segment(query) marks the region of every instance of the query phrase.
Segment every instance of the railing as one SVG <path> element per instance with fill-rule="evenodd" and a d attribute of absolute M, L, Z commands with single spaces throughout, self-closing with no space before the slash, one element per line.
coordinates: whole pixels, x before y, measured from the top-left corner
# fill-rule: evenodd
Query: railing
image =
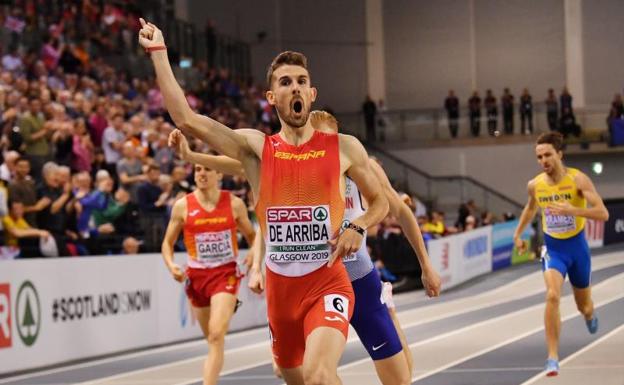
<path fill-rule="evenodd" d="M 446 112 L 443 108 L 431 109 L 392 110 L 377 113 L 376 122 L 376 134 L 377 140 L 388 142 L 420 142 L 451 138 Z M 606 118 L 609 110 L 609 106 L 591 106 L 574 110 L 577 122 L 585 130 L 607 130 Z M 362 112 L 336 114 L 342 127 L 347 132 L 361 138 L 366 138 L 366 129 Z M 533 128 L 536 133 L 549 131 L 545 103 L 535 103 L 533 117 Z M 468 112 L 466 108 L 460 111 L 458 138 L 472 137 L 470 130 Z M 480 123 L 480 137 L 488 136 L 487 117 L 483 108 Z M 517 104 L 514 109 L 514 134 L 520 133 L 521 121 Z M 503 132 L 503 121 L 500 107 L 496 126 L 499 131 Z"/>
<path fill-rule="evenodd" d="M 375 146 L 367 146 L 369 154 L 379 159 L 390 179 L 394 181 L 398 188 L 415 194 L 429 206 L 447 213 L 447 219 L 451 219 L 461 203 L 472 199 L 479 208 L 498 214 L 509 212 L 519 215 L 523 207 L 522 204 L 472 178 L 465 176 L 434 176 Z"/>

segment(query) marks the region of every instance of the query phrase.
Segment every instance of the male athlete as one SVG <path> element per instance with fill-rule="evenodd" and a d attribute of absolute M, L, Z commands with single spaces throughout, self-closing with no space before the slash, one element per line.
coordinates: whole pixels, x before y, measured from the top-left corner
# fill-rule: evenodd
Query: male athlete
<path fill-rule="evenodd" d="M 412 360 L 411 353 L 396 316 L 391 298 L 391 291 L 382 298 L 382 288 L 380 279 L 364 244 L 355 254 L 346 256 L 343 260 L 355 293 L 355 306 L 351 323 L 375 364 L 378 375 L 383 384 L 390 385 L 408 384 L 411 382 Z M 397 219 L 417 253 L 423 271 L 422 280 L 429 296 L 438 296 L 440 288 L 440 279 L 430 263 L 423 239 L 416 221 L 408 206 L 401 201 L 398 194 L 392 187 L 385 173 L 378 163 L 371 160 L 371 169 L 381 183 L 390 205 L 390 211 Z M 241 163 L 227 157 L 197 153 L 190 150 L 187 141 L 179 130 L 174 130 L 169 137 L 169 143 L 175 148 L 182 159 L 205 165 L 221 172 L 245 176 Z M 354 182 L 347 177 L 345 209 L 343 228 L 349 221 L 362 215 L 365 210 L 365 204 Z M 330 114 L 323 111 L 311 111 L 310 120 L 316 130 L 335 134 L 338 130 L 337 120 Z M 256 292 L 261 291 L 260 257 L 264 254 L 261 247 L 254 254 L 257 258 L 252 265 L 250 280 L 250 288 Z"/>
<path fill-rule="evenodd" d="M 591 273 L 591 255 L 583 232 L 586 218 L 603 221 L 608 220 L 608 211 L 590 179 L 579 170 L 566 167 L 562 161 L 563 136 L 558 132 L 544 133 L 537 140 L 535 149 L 538 162 L 544 171 L 528 183 L 528 200 L 514 234 L 515 246 L 522 250 L 525 246 L 520 236 L 526 226 L 534 217 L 539 206 L 542 212 L 542 222 L 546 246 L 542 250 L 542 266 L 546 288 L 546 305 L 544 318 L 548 356 L 545 367 L 547 376 L 556 376 L 559 370 L 558 357 L 558 346 L 561 322 L 559 308 L 562 285 L 568 273 L 578 309 L 584 317 L 589 331 L 592 335 L 598 331 L 598 320 L 594 312 L 590 283 Z"/>
<path fill-rule="evenodd" d="M 326 134 L 315 131 L 308 119 L 317 90 L 311 86 L 305 55 L 293 52 L 283 52 L 273 60 L 267 74 L 267 101 L 277 109 L 282 128 L 280 133 L 269 137 L 256 130 L 232 130 L 212 119 L 195 113 L 190 109 L 182 90 L 176 81 L 169 64 L 163 37 L 159 29 L 141 19 L 140 44 L 150 53 L 165 104 L 173 120 L 182 131 L 203 140 L 220 153 L 241 162 L 250 183 L 256 202 L 256 211 L 268 251 L 266 255 L 266 291 L 269 323 L 274 358 L 288 384 L 341 384 L 337 374 L 337 365 L 344 348 L 354 302 L 353 291 L 341 258 L 358 250 L 361 245 L 365 228 L 380 221 L 387 213 L 388 203 L 378 182 L 372 177 L 366 152 L 358 140 L 348 135 Z M 344 231 L 340 232 L 344 209 L 345 173 L 354 180 L 370 207 L 361 217 L 354 219 Z"/>
<path fill-rule="evenodd" d="M 223 364 L 224 348 L 224 339 L 231 318 L 236 308 L 237 294 L 240 282 L 240 275 L 237 271 L 237 227 L 250 245 L 254 240 L 255 232 L 249 219 L 246 206 L 241 199 L 218 189 L 218 173 L 201 165 L 194 165 L 194 179 L 197 187 L 195 191 L 176 201 L 173 207 L 171 216 L 162 245 L 162 252 L 166 265 L 175 279 L 181 282 L 187 277 L 185 290 L 209 345 L 209 353 L 204 365 L 203 377 L 204 385 L 216 384 Z M 173 260 L 174 246 L 182 230 L 184 234 L 184 241 L 188 254 L 188 266 L 185 273 Z"/>

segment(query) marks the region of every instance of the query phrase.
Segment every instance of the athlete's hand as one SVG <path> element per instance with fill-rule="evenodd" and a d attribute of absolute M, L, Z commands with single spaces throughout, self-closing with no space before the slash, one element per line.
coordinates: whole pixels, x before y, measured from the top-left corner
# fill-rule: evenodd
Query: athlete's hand
<path fill-rule="evenodd" d="M 179 129 L 175 129 L 169 134 L 168 141 L 168 145 L 174 149 L 182 160 L 186 160 L 188 155 L 191 152 L 188 142 L 186 138 L 183 134 Z"/>
<path fill-rule="evenodd" d="M 139 43 L 142 47 L 146 49 L 150 47 L 161 46 L 165 45 L 164 40 L 162 33 L 154 24 L 147 22 L 142 18 L 139 19 L 142 28 L 139 32 Z"/>
<path fill-rule="evenodd" d="M 262 272 L 260 268 L 251 268 L 248 272 L 249 279 L 248 282 L 248 286 L 251 291 L 257 294 L 261 294 L 264 289 L 264 278 Z"/>
<path fill-rule="evenodd" d="M 439 276 L 437 272 L 431 266 L 424 268 L 421 276 L 421 280 L 426 293 L 428 297 L 435 297 L 439 296 L 441 288 L 441 281 Z"/>
<path fill-rule="evenodd" d="M 185 278 L 185 274 L 181 267 L 178 265 L 174 263 L 172 263 L 169 267 L 169 269 L 174 279 L 179 282 L 183 282 Z"/>
<path fill-rule="evenodd" d="M 336 259 L 349 255 L 358 251 L 362 244 L 363 236 L 356 231 L 352 229 L 347 228 L 335 238 L 327 242 L 333 247 L 334 251 L 330 257 L 327 267 L 331 267 L 334 263 Z"/>
<path fill-rule="evenodd" d="M 564 202 L 566 203 L 554 203 L 548 206 L 548 208 L 549 214 L 556 215 L 560 215 L 565 216 L 574 215 L 573 211 L 574 207 L 568 202 Z"/>
<path fill-rule="evenodd" d="M 519 253 L 523 253 L 526 251 L 527 247 L 527 242 L 518 237 L 514 237 L 514 244 Z"/>

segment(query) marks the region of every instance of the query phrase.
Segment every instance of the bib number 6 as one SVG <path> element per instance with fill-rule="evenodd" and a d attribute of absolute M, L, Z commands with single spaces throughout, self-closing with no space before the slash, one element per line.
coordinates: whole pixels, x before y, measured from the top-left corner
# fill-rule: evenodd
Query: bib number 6
<path fill-rule="evenodd" d="M 325 312 L 336 313 L 342 316 L 346 320 L 348 320 L 349 299 L 343 295 L 335 294 L 329 294 L 324 297 L 324 304 Z"/>

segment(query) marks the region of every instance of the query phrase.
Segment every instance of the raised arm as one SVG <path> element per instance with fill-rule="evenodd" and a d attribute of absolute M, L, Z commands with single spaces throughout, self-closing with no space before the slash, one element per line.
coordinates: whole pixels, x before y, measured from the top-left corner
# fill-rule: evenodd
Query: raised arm
<path fill-rule="evenodd" d="M 170 65 L 166 49 L 155 49 L 160 47 L 165 47 L 164 39 L 161 31 L 154 25 L 140 18 L 142 28 L 139 33 L 139 43 L 148 51 L 154 49 L 151 53 L 151 58 L 155 69 L 157 82 L 163 97 L 165 106 L 176 125 L 181 130 L 203 140 L 220 153 L 232 158 L 240 160 L 247 154 L 252 153 L 254 150 L 248 141 L 249 138 L 263 138 L 263 134 L 255 130 L 233 130 L 211 118 L 194 113 L 188 104 L 182 89 L 176 80 Z"/>
<path fill-rule="evenodd" d="M 359 190 L 368 203 L 368 208 L 365 213 L 351 222 L 356 228 L 347 228 L 342 232 L 338 238 L 329 242 L 336 248 L 330 259 L 328 266 L 332 265 L 336 258 L 341 258 L 358 250 L 361 244 L 363 233 L 358 232 L 380 222 L 386 215 L 388 211 L 388 202 L 379 183 L 373 175 L 370 169 L 368 156 L 365 149 L 357 139 L 348 135 L 340 135 L 340 146 L 341 158 L 344 153 L 345 161 L 349 163 L 346 172 L 348 175 L 356 184 Z"/>
<path fill-rule="evenodd" d="M 180 130 L 176 129 L 169 134 L 169 145 L 174 148 L 182 160 L 194 164 L 198 164 L 226 175 L 231 175 L 246 176 L 241 162 L 235 159 L 222 155 L 216 155 L 204 154 L 192 151 L 189 146 L 187 140 Z"/>
<path fill-rule="evenodd" d="M 386 174 L 382 168 L 377 162 L 370 160 L 370 167 L 374 175 L 381 185 L 389 204 L 389 212 L 396 218 L 405 235 L 416 254 L 422 271 L 422 282 L 428 296 L 434 297 L 439 295 L 441 283 L 439 276 L 431 264 L 425 244 L 418 224 L 414 215 L 410 209 L 400 198 L 398 194 L 391 184 Z"/>

